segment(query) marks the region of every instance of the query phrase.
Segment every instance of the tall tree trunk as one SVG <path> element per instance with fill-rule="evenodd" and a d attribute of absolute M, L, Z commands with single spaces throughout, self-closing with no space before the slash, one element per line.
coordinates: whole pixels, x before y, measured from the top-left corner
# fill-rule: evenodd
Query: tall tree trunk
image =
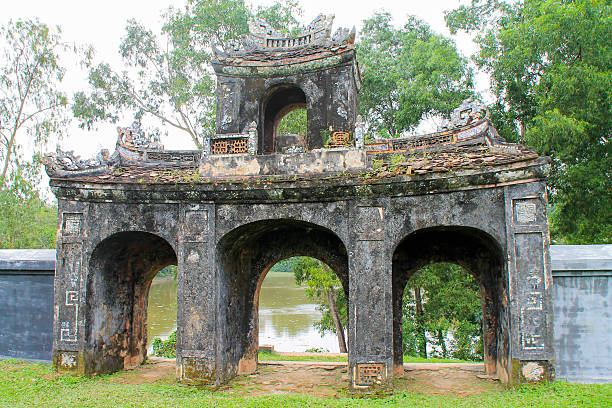
<path fill-rule="evenodd" d="M 421 294 L 420 288 L 416 287 L 414 290 L 415 295 L 416 309 L 417 334 L 419 353 L 422 358 L 427 358 L 427 345 L 426 332 L 423 323 L 423 314 Z"/>
<path fill-rule="evenodd" d="M 443 358 L 447 358 L 449 357 L 447 348 L 446 346 L 445 337 L 442 330 L 437 330 L 437 334 L 438 342 L 440 345 L 442 349 L 442 352 Z"/>
<path fill-rule="evenodd" d="M 347 353 L 347 349 L 343 327 L 339 316 L 335 300 L 335 293 L 334 289 L 331 285 L 327 292 L 330 307 L 330 311 L 332 315 L 334 322 L 338 339 L 339 349 L 341 353 Z"/>

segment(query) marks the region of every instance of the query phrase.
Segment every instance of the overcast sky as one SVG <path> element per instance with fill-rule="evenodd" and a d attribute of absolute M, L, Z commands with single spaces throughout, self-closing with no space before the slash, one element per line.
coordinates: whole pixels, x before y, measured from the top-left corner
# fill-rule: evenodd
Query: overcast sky
<path fill-rule="evenodd" d="M 4 25 L 10 19 L 36 18 L 47 24 L 61 26 L 62 36 L 65 41 L 91 45 L 95 48 L 97 60 L 107 61 L 116 66 L 120 61 L 118 54 L 118 47 L 123 36 L 126 19 L 135 18 L 158 33 L 162 23 L 161 15 L 170 5 L 180 9 L 186 1 L 156 0 L 107 0 L 103 1 L 75 0 L 0 0 L 0 24 Z M 392 14 L 397 25 L 401 25 L 407 15 L 415 15 L 429 23 L 433 30 L 444 35 L 449 35 L 444 23 L 444 11 L 452 9 L 468 1 L 452 0 L 431 0 L 425 1 L 403 0 L 382 0 L 378 2 L 367 2 L 351 0 L 300 0 L 304 11 L 303 22 L 307 23 L 320 13 L 335 15 L 334 28 L 355 26 L 359 30 L 362 20 L 371 16 L 375 11 L 384 10 Z M 116 138 L 116 125 L 101 126 L 96 132 L 86 132 L 74 127 L 69 137 L 59 143 L 64 150 L 74 150 L 85 157 L 93 156 L 102 147 L 113 151 Z M 66 89 L 69 94 L 84 87 L 86 74 L 74 67 L 69 70 L 66 81 Z M 475 46 L 466 35 L 454 38 L 461 52 L 467 56 L 475 51 Z M 188 137 L 175 138 L 163 141 L 167 148 L 192 148 Z M 258 0 L 246 0 L 250 4 L 269 4 L 274 1 Z M 486 84 L 481 81 L 480 90 L 484 90 Z"/>

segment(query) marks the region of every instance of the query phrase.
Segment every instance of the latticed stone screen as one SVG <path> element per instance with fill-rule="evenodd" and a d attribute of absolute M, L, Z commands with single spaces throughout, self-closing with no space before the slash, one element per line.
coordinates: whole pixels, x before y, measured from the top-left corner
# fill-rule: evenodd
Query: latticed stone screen
<path fill-rule="evenodd" d="M 248 149 L 248 141 L 244 138 L 239 139 L 219 140 L 213 140 L 212 145 L 212 154 L 236 154 L 247 153 Z"/>

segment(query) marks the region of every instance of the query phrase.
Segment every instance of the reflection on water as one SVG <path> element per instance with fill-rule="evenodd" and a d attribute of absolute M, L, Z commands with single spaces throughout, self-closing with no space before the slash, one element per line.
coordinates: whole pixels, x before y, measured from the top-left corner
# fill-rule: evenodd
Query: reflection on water
<path fill-rule="evenodd" d="M 266 277 L 261 287 L 259 305 L 259 344 L 273 344 L 276 351 L 303 351 L 310 348 L 322 348 L 334 352 L 338 352 L 337 336 L 328 334 L 322 337 L 312 324 L 320 319 L 321 315 L 307 295 L 303 287 L 296 286 L 293 273 L 269 272 Z"/>
<path fill-rule="evenodd" d="M 316 309 L 316 305 L 308 298 L 304 289 L 296 285 L 292 273 L 269 272 L 264 281 L 261 288 L 259 303 L 259 344 L 273 344 L 276 351 L 303 351 L 313 347 L 326 349 L 332 352 L 338 352 L 337 337 L 333 334 L 322 337 L 317 330 L 313 328 L 313 323 L 320 319 L 321 313 Z M 149 345 L 154 337 L 165 338 L 176 329 L 176 322 L 177 308 L 176 302 L 177 284 L 172 278 L 153 279 L 149 295 L 148 310 L 148 333 Z"/>
<path fill-rule="evenodd" d="M 150 347 L 153 338 L 158 337 L 165 339 L 176 329 L 177 313 L 177 282 L 172 278 L 162 278 L 154 279 L 150 288 L 147 313 L 148 325 L 148 341 Z"/>

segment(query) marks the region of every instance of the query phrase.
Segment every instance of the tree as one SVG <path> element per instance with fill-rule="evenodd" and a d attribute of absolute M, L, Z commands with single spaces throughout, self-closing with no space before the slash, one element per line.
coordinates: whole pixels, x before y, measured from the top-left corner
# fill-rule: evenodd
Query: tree
<path fill-rule="evenodd" d="M 363 83 L 360 95 L 360 110 L 370 129 L 386 137 L 398 137 L 403 133 L 414 129 L 424 117 L 441 114 L 448 114 L 467 97 L 472 95 L 472 74 L 465 59 L 460 56 L 451 40 L 432 32 L 428 25 L 414 17 L 410 17 L 400 30 L 392 26 L 390 13 L 377 13 L 371 19 L 365 20 L 357 46 L 359 62 L 363 69 Z"/>
<path fill-rule="evenodd" d="M 12 189 L 1 189 L 0 194 L 0 248 L 7 249 L 40 248 L 55 248 L 56 244 L 57 216 L 57 207 L 49 205 L 40 199 L 35 193 L 25 197 Z"/>
<path fill-rule="evenodd" d="M 323 312 L 323 316 L 321 320 L 317 325 L 322 334 L 329 330 L 337 335 L 340 352 L 346 353 L 347 349 L 343 325 L 346 325 L 346 299 L 340 281 L 331 269 L 326 265 L 320 261 L 313 258 L 305 257 L 298 257 L 294 264 L 294 272 L 297 285 L 305 285 L 309 296 L 319 300 Z"/>
<path fill-rule="evenodd" d="M 295 134 L 305 136 L 307 133 L 307 114 L 306 109 L 295 109 L 284 116 L 279 123 L 278 132 L 279 135 L 291 134 Z"/>
<path fill-rule="evenodd" d="M 450 357 L 471 360 L 480 360 L 483 356 L 482 333 L 482 313 L 479 288 L 477 283 L 468 272 L 458 265 L 443 263 L 437 263 L 425 267 L 410 278 L 404 292 L 403 305 L 403 321 L 404 353 L 408 355 L 417 355 L 424 358 L 428 358 L 427 347 L 428 343 L 441 350 L 439 356 L 445 358 Z"/>
<path fill-rule="evenodd" d="M 57 138 L 62 134 L 69 119 L 66 113 L 67 97 L 59 88 L 65 72 L 60 64 L 59 57 L 64 52 L 77 52 L 76 48 L 62 42 L 59 28 L 53 29 L 37 21 L 12 21 L 0 29 L 0 33 L 3 43 L 0 67 L 0 153 L 1 162 L 0 189 L 15 188 L 21 192 L 31 192 L 31 185 L 36 179 L 40 167 L 36 156 L 31 159 L 27 158 L 25 148 L 41 152 L 52 137 Z"/>
<path fill-rule="evenodd" d="M 526 143 L 536 148 L 539 153 L 552 156 L 552 168 L 548 183 L 552 210 L 550 219 L 553 240 L 563 243 L 612 243 L 612 198 L 610 137 L 612 132 L 612 6 L 606 0 L 528 0 L 512 6 L 493 0 L 474 0 L 471 5 L 460 8 L 447 14 L 447 22 L 451 30 L 478 30 L 477 42 L 481 48 L 475 58 L 476 63 L 491 75 L 492 86 L 497 98 L 497 114 L 495 119 L 500 121 L 506 137 Z"/>
<path fill-rule="evenodd" d="M 126 68 L 120 72 L 104 62 L 91 66 L 89 75 L 90 91 L 76 93 L 73 108 L 74 115 L 79 118 L 82 126 L 90 129 L 100 121 L 117 122 L 125 112 L 132 112 L 137 119 L 145 118 L 153 120 L 156 124 L 175 129 L 188 135 L 196 148 L 201 149 L 203 140 L 214 133 L 215 117 L 215 78 L 211 70 L 212 45 L 237 39 L 248 31 L 247 19 L 257 16 L 266 17 L 273 26 L 285 30 L 298 26 L 293 14 L 300 12 L 296 2 L 290 1 L 277 2 L 269 7 L 260 6 L 254 11 L 247 8 L 243 0 L 215 0 L 211 1 L 190 1 L 184 10 L 170 9 L 166 15 L 166 22 L 159 37 L 135 20 L 129 20 L 126 27 L 126 34 L 120 46 L 120 52 Z"/>

